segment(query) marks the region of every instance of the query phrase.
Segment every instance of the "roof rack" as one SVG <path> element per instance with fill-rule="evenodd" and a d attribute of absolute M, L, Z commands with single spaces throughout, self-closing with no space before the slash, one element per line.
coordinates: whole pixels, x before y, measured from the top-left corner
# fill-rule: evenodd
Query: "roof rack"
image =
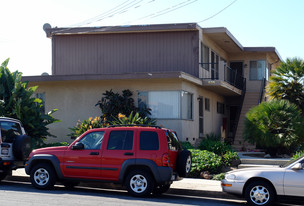
<path fill-rule="evenodd" d="M 106 128 L 117 127 L 132 127 L 136 126 L 141 127 L 153 127 L 158 129 L 162 129 L 161 128 L 160 126 L 150 125 L 135 124 L 126 124 L 122 125 L 111 125 Z"/>

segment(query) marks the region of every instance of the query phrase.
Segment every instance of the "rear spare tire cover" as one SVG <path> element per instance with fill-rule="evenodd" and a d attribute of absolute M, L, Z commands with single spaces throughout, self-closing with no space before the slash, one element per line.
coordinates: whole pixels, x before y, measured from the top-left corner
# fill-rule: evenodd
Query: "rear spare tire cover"
<path fill-rule="evenodd" d="M 32 150 L 32 144 L 31 137 L 24 135 L 19 135 L 21 136 L 17 136 L 13 144 L 13 153 L 16 160 L 25 160 L 27 159 L 29 155 Z"/>
<path fill-rule="evenodd" d="M 192 160 L 191 152 L 188 150 L 183 150 L 178 154 L 177 161 L 177 171 L 179 176 L 182 177 L 187 177 L 187 176 L 190 172 L 191 168 Z"/>

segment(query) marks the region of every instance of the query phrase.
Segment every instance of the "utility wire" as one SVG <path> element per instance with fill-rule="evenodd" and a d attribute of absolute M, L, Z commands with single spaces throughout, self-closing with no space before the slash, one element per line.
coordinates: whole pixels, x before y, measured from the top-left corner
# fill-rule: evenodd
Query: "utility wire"
<path fill-rule="evenodd" d="M 201 21 L 200 21 L 196 23 L 200 23 L 208 20 L 216 16 L 225 10 L 237 1 L 238 0 L 235 0 L 233 1 L 228 5 L 213 15 Z"/>

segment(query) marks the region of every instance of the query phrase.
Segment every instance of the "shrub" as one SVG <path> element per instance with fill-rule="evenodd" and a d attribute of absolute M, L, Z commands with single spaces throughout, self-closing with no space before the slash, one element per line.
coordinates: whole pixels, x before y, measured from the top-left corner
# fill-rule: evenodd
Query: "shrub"
<path fill-rule="evenodd" d="M 211 139 L 205 138 L 207 139 L 204 139 L 200 142 L 199 149 L 203 150 L 207 150 L 213 152 L 218 155 L 222 156 L 224 154 L 228 151 L 232 151 L 232 150 L 231 146 L 225 143 L 221 142 L 217 140 Z"/>
<path fill-rule="evenodd" d="M 224 155 L 223 153 L 222 160 L 224 165 L 226 166 L 230 166 L 231 164 L 234 160 L 239 160 L 239 157 L 237 153 L 232 151 L 227 151 Z"/>
<path fill-rule="evenodd" d="M 194 149 L 194 146 L 189 142 L 181 142 L 182 148 L 185 149 L 189 149 L 187 150 L 191 149 Z"/>
<path fill-rule="evenodd" d="M 73 139 L 77 138 L 79 136 L 90 129 L 97 128 L 101 128 L 109 125 L 103 121 L 100 117 L 97 117 L 93 118 L 91 117 L 87 120 L 85 120 L 82 122 L 79 120 L 76 125 L 76 126 L 72 128 L 68 128 L 73 132 L 67 135 L 69 136 Z"/>
<path fill-rule="evenodd" d="M 218 180 L 219 181 L 224 179 L 225 177 L 225 173 L 219 173 L 221 174 L 214 175 L 212 179 L 213 180 Z"/>
<path fill-rule="evenodd" d="M 192 167 L 190 172 L 190 176 L 193 177 L 199 177 L 201 172 L 204 171 L 208 171 L 213 174 L 219 173 L 223 165 L 221 159 L 222 161 L 222 158 L 212 152 L 211 152 L 204 150 L 199 150 L 191 149 L 192 157 Z"/>
<path fill-rule="evenodd" d="M 132 111 L 129 116 L 126 117 L 126 116 L 120 113 L 119 113 L 117 118 L 113 118 L 114 120 L 109 122 L 110 125 L 154 125 L 156 124 L 156 120 L 148 117 L 140 117 L 139 113 L 137 112 L 134 116 Z"/>
<path fill-rule="evenodd" d="M 304 150 L 300 151 L 299 151 L 294 154 L 291 159 L 298 159 L 300 157 L 304 155 Z"/>
<path fill-rule="evenodd" d="M 294 151 L 298 145 L 302 144 L 304 140 L 304 134 L 303 136 L 304 129 L 303 125 L 304 121 L 303 117 L 300 112 L 296 105 L 292 104 L 286 100 L 274 100 L 270 102 L 264 102 L 257 106 L 253 108 L 247 113 L 245 121 L 244 139 L 251 143 L 256 143 L 259 148 L 268 150 L 266 151 L 273 155 L 280 152 L 285 152 L 290 153 Z"/>

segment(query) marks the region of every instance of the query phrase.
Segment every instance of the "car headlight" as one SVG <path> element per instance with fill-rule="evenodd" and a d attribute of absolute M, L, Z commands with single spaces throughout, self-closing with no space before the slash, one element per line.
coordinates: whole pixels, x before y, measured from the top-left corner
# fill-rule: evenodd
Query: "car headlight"
<path fill-rule="evenodd" d="M 225 179 L 230 180 L 235 180 L 236 178 L 237 177 L 233 174 L 227 174 L 226 176 L 225 174 Z"/>

